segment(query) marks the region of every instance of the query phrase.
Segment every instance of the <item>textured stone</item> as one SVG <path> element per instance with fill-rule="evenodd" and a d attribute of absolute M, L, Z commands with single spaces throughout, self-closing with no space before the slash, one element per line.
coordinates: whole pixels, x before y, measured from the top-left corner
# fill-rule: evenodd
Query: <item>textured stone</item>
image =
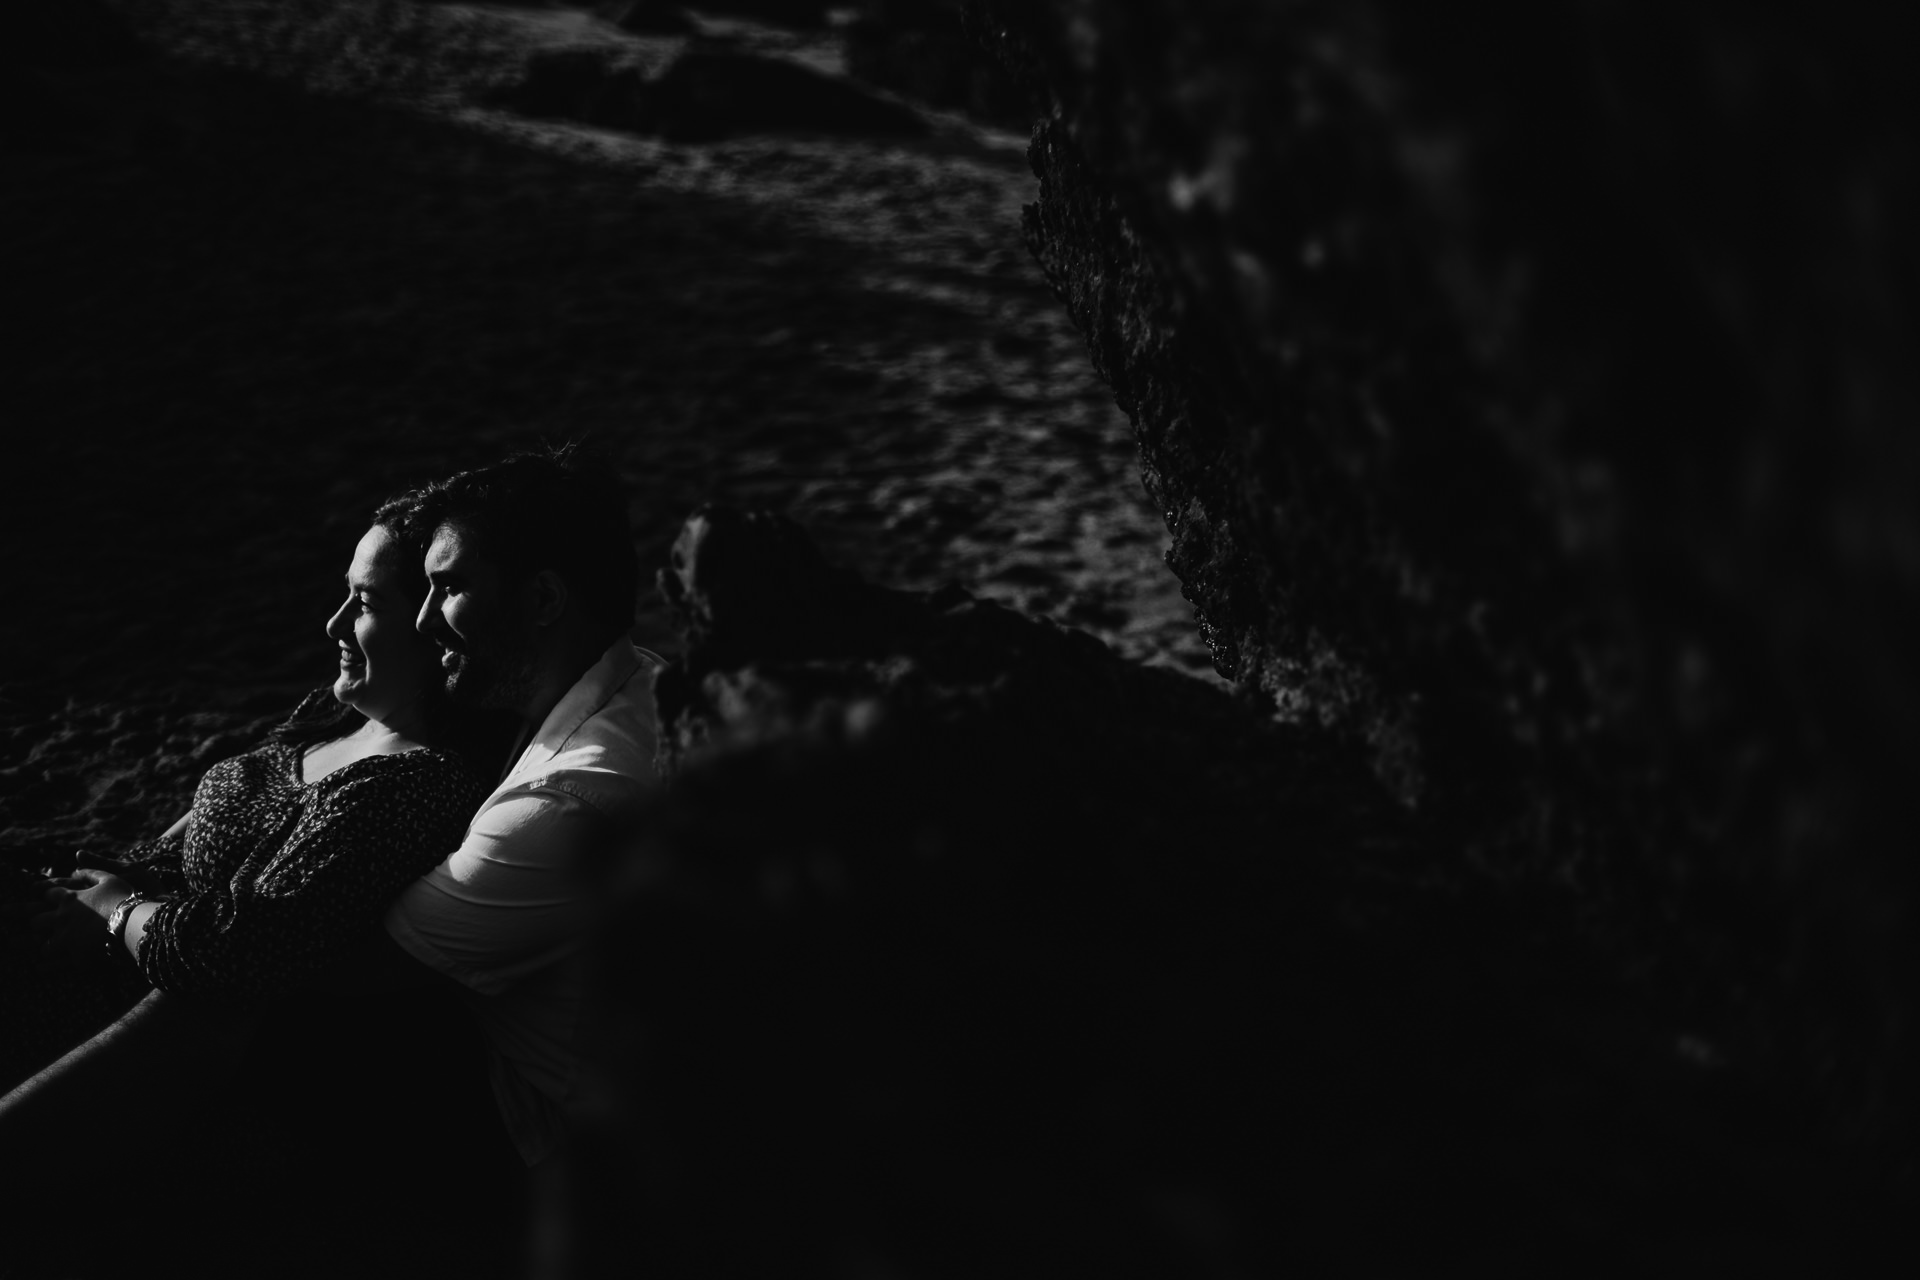
<path fill-rule="evenodd" d="M 1869 1129 L 1909 1113 L 1899 1063 L 1910 1061 L 1913 866 L 1904 798 L 1919 770 L 1920 435 L 1914 431 L 1913 176 L 1897 126 L 1915 104 L 1884 21 L 1853 13 L 1788 27 L 1699 5 L 1440 9 L 1415 3 L 1057 3 L 977 5 L 978 27 L 1016 75 L 1051 97 L 1030 151 L 1042 194 L 1027 216 L 1027 238 L 1138 433 L 1144 478 L 1166 512 L 1178 572 L 1223 673 L 1265 693 L 1283 718 L 1327 724 L 1368 749 L 1381 778 L 1476 861 L 1554 874 L 1718 940 L 1764 998 L 1791 1067 Z"/>

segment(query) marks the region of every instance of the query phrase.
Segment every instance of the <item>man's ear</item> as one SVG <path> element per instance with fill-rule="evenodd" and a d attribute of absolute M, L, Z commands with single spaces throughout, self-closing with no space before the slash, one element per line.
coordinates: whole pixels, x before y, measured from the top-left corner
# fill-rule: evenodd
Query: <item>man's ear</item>
<path fill-rule="evenodd" d="M 535 574 L 532 584 L 532 619 L 537 626 L 545 627 L 554 624 L 564 614 L 569 598 L 568 588 L 564 580 L 555 571 L 543 569 Z"/>

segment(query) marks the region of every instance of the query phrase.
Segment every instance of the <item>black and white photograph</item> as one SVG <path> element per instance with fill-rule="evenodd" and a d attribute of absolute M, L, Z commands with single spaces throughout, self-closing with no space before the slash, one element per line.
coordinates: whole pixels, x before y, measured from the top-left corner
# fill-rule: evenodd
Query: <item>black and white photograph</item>
<path fill-rule="evenodd" d="M 1395 1277 L 1906 1276 L 1920 1197 L 1920 49 L 1894 5 L 1532 0 L 35 0 L 0 19 L 0 549 L 0 1280 L 615 1280 L 1384 1280 Z"/>

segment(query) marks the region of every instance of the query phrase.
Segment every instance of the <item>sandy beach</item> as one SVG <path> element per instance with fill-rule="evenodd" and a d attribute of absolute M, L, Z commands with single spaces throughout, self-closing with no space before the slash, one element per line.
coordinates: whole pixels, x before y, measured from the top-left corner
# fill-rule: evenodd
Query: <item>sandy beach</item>
<path fill-rule="evenodd" d="M 650 575 L 687 512 L 707 499 L 774 507 L 797 517 L 834 558 L 887 585 L 925 589 L 950 582 L 1096 634 L 1125 654 L 1213 678 L 1177 582 L 1162 562 L 1165 527 L 1140 486 L 1129 426 L 1018 239 L 1019 208 L 1034 189 L 1020 138 L 945 119 L 924 142 L 766 136 L 693 146 L 515 115 L 445 94 L 403 108 L 208 70 L 98 77 L 71 86 L 56 127 L 15 150 L 3 199 L 28 273 L 9 294 L 16 335 L 6 416 L 27 446 L 7 505 L 16 605 L 0 687 L 0 839 L 10 860 L 31 865 L 72 848 L 104 853 L 182 812 L 198 775 L 331 675 L 323 632 L 352 545 L 370 508 L 396 489 L 542 440 L 586 439 L 613 460 L 631 490 L 637 545 Z M 657 594 L 646 593 L 636 639 L 669 653 L 676 644 Z"/>

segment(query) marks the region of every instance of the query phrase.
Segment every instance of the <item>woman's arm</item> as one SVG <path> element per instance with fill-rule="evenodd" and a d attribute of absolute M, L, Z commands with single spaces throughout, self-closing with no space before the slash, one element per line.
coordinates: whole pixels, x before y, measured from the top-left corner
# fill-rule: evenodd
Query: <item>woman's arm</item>
<path fill-rule="evenodd" d="M 131 884 L 116 874 L 87 867 L 52 883 L 45 893 L 43 908 L 28 923 L 24 947 L 42 962 L 84 970 L 103 967 L 113 959 L 105 929 L 115 909 L 135 890 Z"/>
<path fill-rule="evenodd" d="M 230 883 L 216 892 L 186 894 L 158 904 L 137 906 L 130 914 L 126 941 L 149 982 L 176 994 L 266 999 L 312 980 L 378 923 L 388 902 L 456 846 L 482 793 L 477 784 L 442 756 L 412 753 L 396 757 L 327 793 L 304 814 L 281 846 L 249 859 Z"/>
<path fill-rule="evenodd" d="M 117 876 L 142 893 L 159 893 L 178 889 L 183 838 L 192 813 L 190 809 L 159 835 L 135 845 L 122 857 L 95 856 L 80 850 L 73 855 L 75 870 L 101 870 Z"/>
<path fill-rule="evenodd" d="M 137 963 L 147 924 L 160 907 L 160 902 L 144 902 L 137 905 L 128 914 L 122 936 L 122 945 Z"/>
<path fill-rule="evenodd" d="M 178 864 L 184 835 L 191 816 L 191 808 L 158 836 L 132 847 L 137 852 L 144 847 L 149 855 L 136 862 L 75 852 L 73 873 L 53 879 L 29 927 L 30 937 L 43 959 L 79 967 L 94 967 L 107 952 L 98 930 L 128 893 L 135 891 L 156 896 L 183 887 Z"/>

